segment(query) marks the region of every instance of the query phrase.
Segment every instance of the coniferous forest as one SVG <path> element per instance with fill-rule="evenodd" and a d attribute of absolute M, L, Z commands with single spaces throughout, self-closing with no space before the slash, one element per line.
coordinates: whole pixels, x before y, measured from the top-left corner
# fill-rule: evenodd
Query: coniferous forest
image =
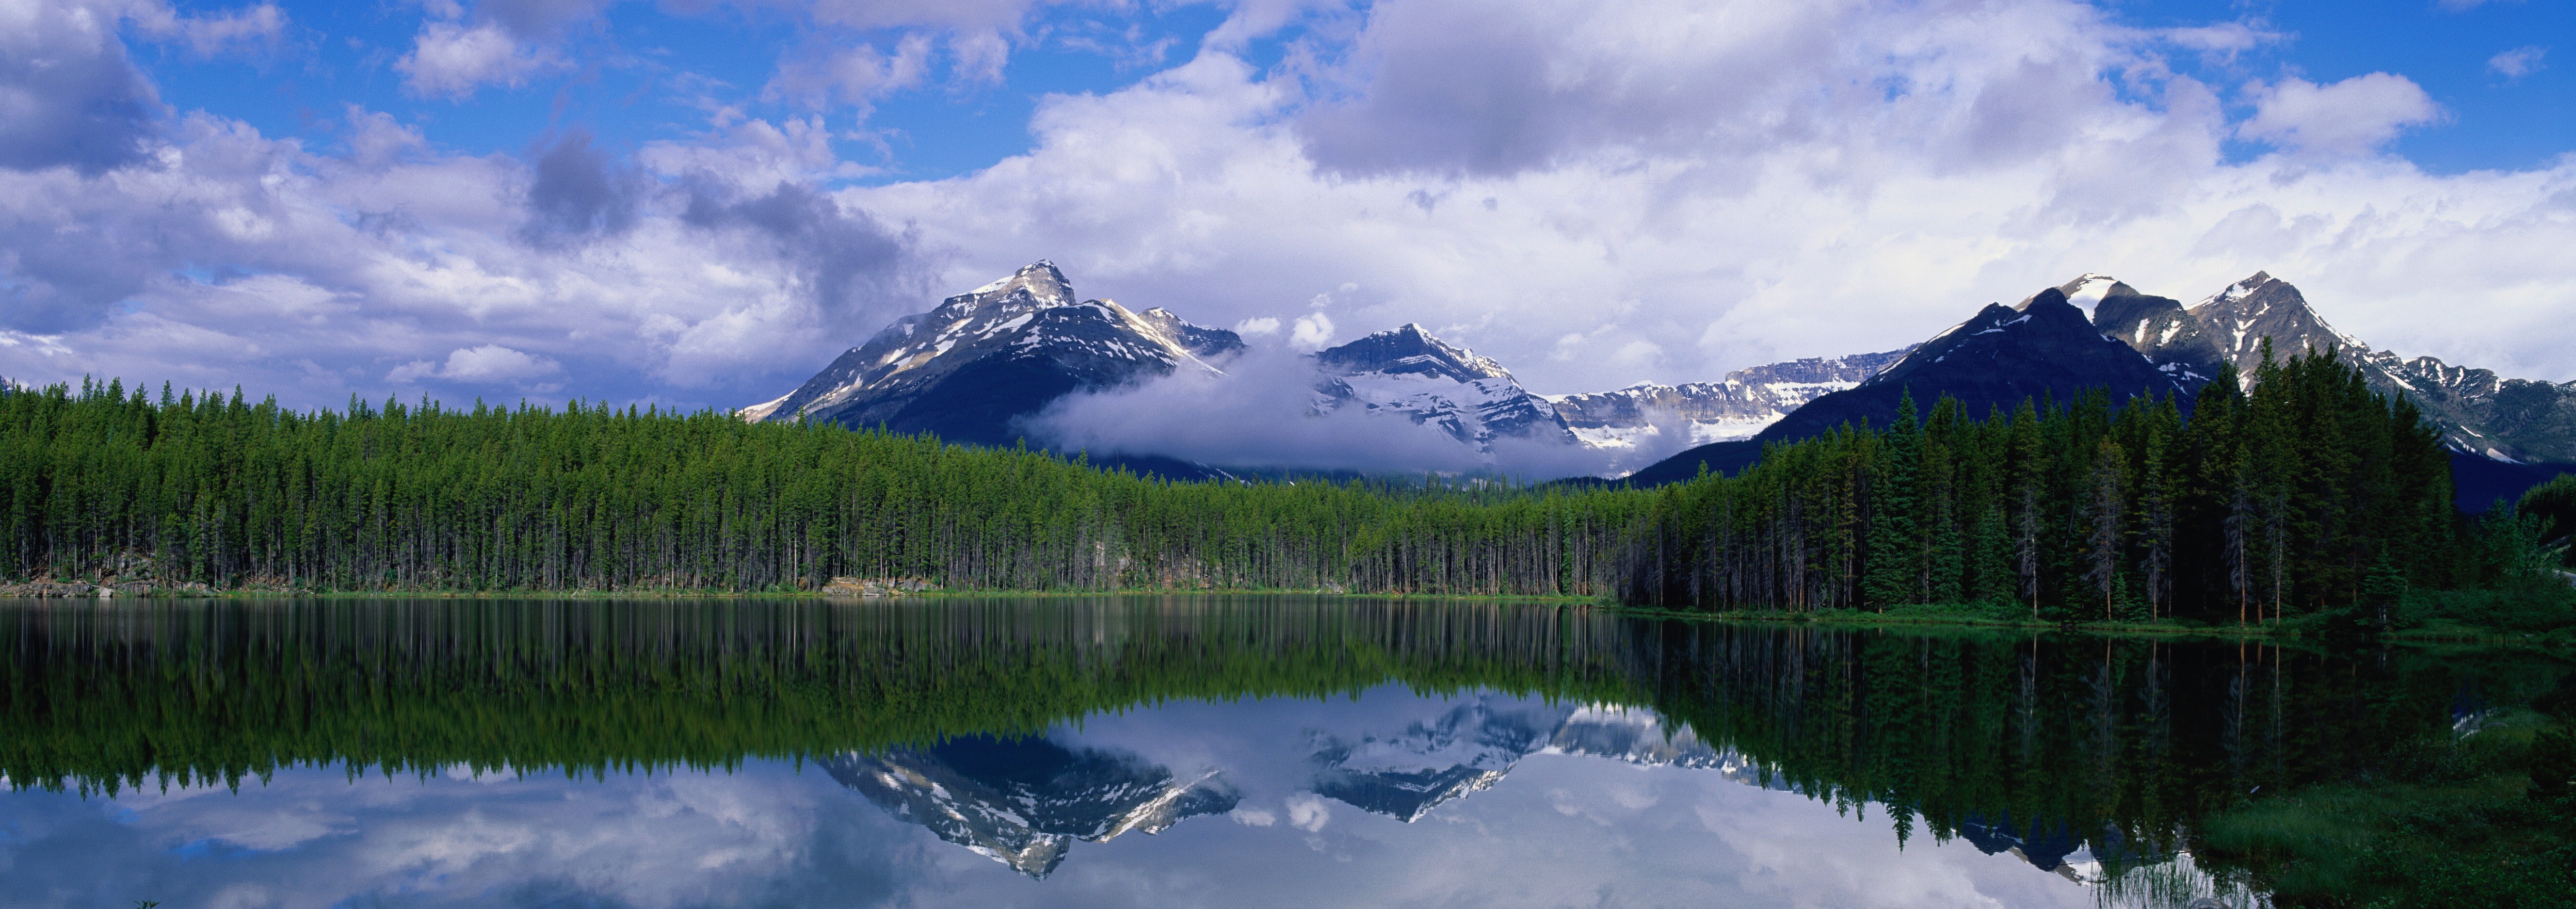
<path fill-rule="evenodd" d="M 0 580 L 124 578 L 144 572 L 154 584 L 307 591 L 813 590 L 837 576 L 922 577 L 956 590 L 1272 589 L 1601 598 L 1678 610 L 1805 611 L 1955 603 L 2047 621 L 2183 619 L 2235 625 L 2323 614 L 2386 628 L 2401 603 L 2518 585 L 2563 612 L 2544 515 L 2465 517 L 2453 508 L 2447 453 L 2412 404 L 2371 393 L 2355 369 L 2330 352 L 2269 362 L 2246 382 L 2224 375 L 2191 400 L 2114 400 L 2105 392 L 1974 415 L 1944 397 L 1893 422 L 1775 447 L 1745 472 L 1652 489 L 1432 478 L 1419 482 L 1165 482 L 1032 450 L 959 448 L 932 438 L 575 403 L 563 409 L 351 403 L 345 411 L 300 412 L 231 395 L 90 385 L 0 393 Z"/>

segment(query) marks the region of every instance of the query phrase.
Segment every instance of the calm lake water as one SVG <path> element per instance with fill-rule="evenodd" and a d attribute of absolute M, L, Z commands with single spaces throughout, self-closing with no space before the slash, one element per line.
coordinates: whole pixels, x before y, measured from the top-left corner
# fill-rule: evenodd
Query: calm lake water
<path fill-rule="evenodd" d="M 1648 620 L 1546 606 L 1279 597 L 1100 597 L 838 603 L 811 601 L 316 601 L 1 605 L 0 906 L 738 906 L 2160 906 L 2261 904 L 2236 872 L 2191 854 L 2192 821 L 2256 793 L 2335 777 L 2393 741 L 2472 720 L 2531 668 L 2510 659 L 2051 635 L 1860 632 Z"/>

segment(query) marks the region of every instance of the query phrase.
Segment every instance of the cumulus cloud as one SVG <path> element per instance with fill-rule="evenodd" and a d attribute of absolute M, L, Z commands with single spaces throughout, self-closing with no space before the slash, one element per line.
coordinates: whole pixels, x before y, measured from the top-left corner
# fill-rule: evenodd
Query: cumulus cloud
<path fill-rule="evenodd" d="M 2345 156 L 2370 153 L 2408 127 L 2436 122 L 2442 111 L 2416 83 L 2400 75 L 2377 72 L 2322 85 L 2295 78 L 2250 88 L 2257 112 L 2238 129 L 2240 137 L 2269 143 L 2294 152 L 2332 156 Z"/>
<path fill-rule="evenodd" d="M 712 158 L 643 155 L 627 163 L 571 133 L 532 151 L 530 160 L 440 153 L 422 144 L 416 127 L 353 107 L 345 153 L 325 154 L 208 116 L 185 117 L 150 160 L 89 177 L 65 168 L 0 174 L 0 325 L 0 373 L 51 382 L 93 373 L 203 387 L 262 386 L 303 407 L 406 387 L 455 396 L 507 390 L 726 406 L 803 376 L 873 326 L 867 315 L 922 296 L 887 284 L 910 264 L 908 238 L 790 178 L 739 195 L 719 182 L 699 193 L 638 191 L 645 184 L 687 184 L 690 172 L 658 169 Z M 706 152 L 775 163 L 758 140 Z M 757 122 L 737 126 L 737 136 L 789 136 L 794 130 Z M 770 174 L 801 173 L 781 163 Z"/>
<path fill-rule="evenodd" d="M 414 48 L 393 65 L 405 76 L 405 89 L 417 96 L 462 100 L 486 85 L 521 86 L 535 73 L 567 66 L 567 61 L 552 48 L 523 43 L 495 21 L 469 25 L 452 22 L 426 22 L 416 37 Z"/>
<path fill-rule="evenodd" d="M 2515 80 L 2544 68 L 2544 60 L 2547 48 L 2539 46 L 2523 46 L 2498 53 L 2488 60 L 2487 65 L 2489 70 L 2509 80 Z"/>
<path fill-rule="evenodd" d="M 918 303 L 906 295 L 914 287 L 903 279 L 911 237 L 880 222 L 864 209 L 849 208 L 803 184 L 782 182 L 760 194 L 732 194 L 702 178 L 693 187 L 681 219 L 692 227 L 709 231 L 733 231 L 756 239 L 799 277 L 794 288 L 808 295 L 817 313 L 839 334 L 871 330 Z"/>
<path fill-rule="evenodd" d="M 395 368 L 387 377 L 388 381 L 400 384 L 412 384 L 426 378 L 437 378 L 470 383 L 506 382 L 522 380 L 553 374 L 561 370 L 560 364 L 552 360 L 502 346 L 489 344 L 471 348 L 461 348 L 450 353 L 444 362 L 414 361 Z"/>
<path fill-rule="evenodd" d="M 2340 326 L 2385 345 L 2546 379 L 2576 378 L 2548 302 L 2576 306 L 2576 269 L 2542 247 L 2576 240 L 2564 215 L 2576 192 L 2576 165 L 2455 177 L 2428 174 L 2370 151 L 2440 112 L 2413 82 L 2385 73 L 2322 85 L 2291 78 L 2256 86 L 2254 110 L 2233 118 L 2222 92 L 2161 62 L 2175 42 L 2115 25 L 2081 3 L 1713 4 L 1687 11 L 1646 2 L 1584 6 L 1499 2 L 1379 6 L 1350 40 L 1263 71 L 1217 49 L 1115 93 L 1047 98 L 1032 122 L 1033 150 L 959 179 L 843 190 L 881 215 L 919 224 L 925 247 L 962 250 L 943 284 L 961 288 L 1038 250 L 1089 286 L 1212 325 L 1285 314 L 1346 283 L 1370 289 L 1332 306 L 1334 326 L 1363 332 L 1417 320 L 1508 363 L 1533 390 L 1592 392 L 1638 380 L 1707 381 L 1747 364 L 1893 348 L 1925 338 L 1989 301 L 2018 299 L 2087 271 L 2111 272 L 2148 291 L 2195 299 L 2259 268 L 2294 280 Z M 2275 144 L 2287 153 L 2232 161 L 2225 144 L 2240 137 Z M 2428 317 L 2465 292 L 2480 301 L 2471 316 Z M 1566 335 L 1584 335 L 1588 354 L 1551 359 Z"/>
<path fill-rule="evenodd" d="M 621 164 L 605 151 L 594 146 L 590 132 L 576 126 L 533 155 L 533 180 L 527 193 L 530 221 L 522 232 L 535 243 L 576 242 L 590 237 L 620 234 L 632 226 L 647 183 L 639 173 Z"/>
<path fill-rule="evenodd" d="M 816 108 L 834 100 L 860 108 L 862 120 L 875 100 L 897 90 L 920 86 L 931 70 L 931 39 L 928 35 L 914 34 L 901 37 L 891 55 L 870 44 L 845 47 L 828 46 L 813 48 L 783 63 L 764 93 L 772 97 L 793 99 Z"/>
<path fill-rule="evenodd" d="M 1292 346 L 1309 351 L 1320 350 L 1330 345 L 1336 329 L 1331 319 L 1324 313 L 1317 312 L 1296 318 L 1291 329 L 1289 340 Z"/>
<path fill-rule="evenodd" d="M 156 90 L 132 64 L 115 29 L 121 18 L 114 7 L 98 8 L 78 3 L 14 3 L 0 10 L 0 167 L 21 170 L 66 166 L 93 174 L 141 159 L 162 108 Z"/>
<path fill-rule="evenodd" d="M 2257 24 L 2193 33 L 2128 30 L 2083 3 L 1859 0 L 1813 4 L 1419 0 L 1356 11 L 1286 0 L 1238 5 L 1197 56 L 1117 90 L 1041 98 L 1028 152 L 950 179 L 893 182 L 834 153 L 838 106 L 781 119 L 725 110 L 704 133 L 649 142 L 629 155 L 566 129 L 514 156 L 446 151 L 417 121 L 351 108 L 336 138 L 287 142 L 214 114 L 171 115 L 127 56 L 116 19 L 67 2 L 7 5 L 0 43 L 0 374 L 50 382 L 87 373 L 272 388 L 304 404 L 384 391 L 394 370 L 419 362 L 422 390 L 463 394 L 512 386 L 442 377 L 454 352 L 492 345 L 558 364 L 516 387 L 731 405 L 774 395 L 889 319 L 1040 256 L 1056 260 L 1089 292 L 1305 346 L 1416 320 L 1502 360 L 1537 392 L 1597 391 L 1639 380 L 1704 381 L 1756 362 L 1891 348 L 1922 339 L 1990 300 L 2014 300 L 2088 270 L 2112 273 L 2147 291 L 2193 299 L 2261 267 L 2298 283 L 2335 324 L 2375 343 L 2533 378 L 2576 379 L 2563 313 L 2576 304 L 2576 163 L 2442 176 L 2374 151 L 2441 116 L 2420 86 L 2389 73 L 2321 85 L 2274 74 L 2245 90 L 2212 88 L 2167 66 L 2166 54 L 2222 54 L 2276 39 Z M 597 3 L 434 6 L 431 25 L 498 39 L 444 70 L 412 47 L 413 91 L 444 97 L 525 78 L 597 19 Z M 1008 55 L 1031 6 L 846 3 L 787 14 L 818 29 L 927 29 L 928 86 Z M 1246 62 L 1244 36 L 1311 15 L 1275 67 Z M 868 37 L 892 80 L 905 45 L 892 33 Z M 2226 153 L 2237 139 L 2282 149 L 2247 160 Z M 892 83 L 822 82 L 827 94 Z M 857 47 L 842 33 L 813 47 Z"/>

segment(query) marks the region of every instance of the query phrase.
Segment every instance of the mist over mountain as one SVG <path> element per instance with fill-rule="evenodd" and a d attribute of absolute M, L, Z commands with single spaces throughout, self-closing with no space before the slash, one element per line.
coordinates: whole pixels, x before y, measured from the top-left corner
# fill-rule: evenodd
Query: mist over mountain
<path fill-rule="evenodd" d="M 880 426 L 898 432 L 930 432 L 956 442 L 1006 446 L 1020 437 L 1013 422 L 1068 393 L 1121 386 L 1185 369 L 1209 372 L 1245 348 L 1234 332 L 1193 325 L 1158 307 L 1138 314 L 1110 300 L 1077 301 L 1072 286 L 1050 262 L 1040 261 L 983 287 L 947 299 L 928 312 L 902 318 L 848 352 L 784 397 L 742 409 L 745 420 L 810 420 L 863 428 Z"/>

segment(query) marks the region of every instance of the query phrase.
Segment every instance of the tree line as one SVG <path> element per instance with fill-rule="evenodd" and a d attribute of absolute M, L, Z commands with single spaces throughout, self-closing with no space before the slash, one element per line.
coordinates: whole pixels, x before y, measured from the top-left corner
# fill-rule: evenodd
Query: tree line
<path fill-rule="evenodd" d="M 2448 455 L 2414 406 L 2370 392 L 2358 371 L 2327 350 L 2220 377 L 2191 399 L 2113 401 L 2104 391 L 1975 416 L 1945 397 L 1920 414 L 1909 396 L 1898 420 L 1770 448 L 1753 468 L 1651 490 L 1436 477 L 1415 482 L 1168 482 L 1041 451 L 947 446 L 935 438 L 577 403 L 563 409 L 352 402 L 345 410 L 304 412 L 218 393 L 128 390 L 113 381 L 0 394 L 0 578 L 148 576 L 158 583 L 297 590 L 812 590 L 836 576 L 923 576 L 957 590 L 1264 589 L 1604 598 L 1674 609 L 1797 611 L 1972 603 L 2053 620 L 2178 618 L 2252 623 L 2334 609 L 2372 620 L 2408 591 L 2493 587 L 2526 568 L 2538 525 L 2471 521 L 2452 509 Z"/>

